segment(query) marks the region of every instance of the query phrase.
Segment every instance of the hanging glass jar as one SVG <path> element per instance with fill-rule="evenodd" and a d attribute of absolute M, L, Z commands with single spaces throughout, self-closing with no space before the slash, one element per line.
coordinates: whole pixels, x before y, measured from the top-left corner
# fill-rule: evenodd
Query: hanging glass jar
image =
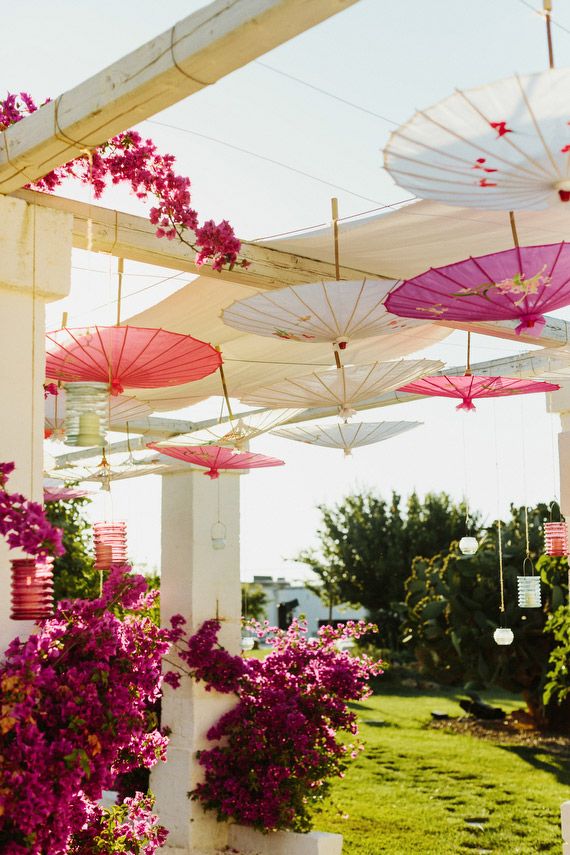
<path fill-rule="evenodd" d="M 211 538 L 212 548 L 215 550 L 220 550 L 226 548 L 226 535 L 227 533 L 226 526 L 218 520 L 217 522 L 212 525 L 211 532 Z"/>
<path fill-rule="evenodd" d="M 128 561 L 126 521 L 118 522 L 98 522 L 94 524 L 94 536 L 95 568 L 99 570 L 107 570 L 113 565 L 125 565 Z"/>
<path fill-rule="evenodd" d="M 33 558 L 25 558 L 23 559 L 11 559 L 11 620 L 36 620 L 50 616 L 53 610 L 53 557 L 40 562 Z"/>
<path fill-rule="evenodd" d="M 555 557 L 561 557 L 568 554 L 568 532 L 566 522 L 551 522 L 544 523 L 545 551 L 547 555 Z"/>
<path fill-rule="evenodd" d="M 478 547 L 478 542 L 476 538 L 472 536 L 465 536 L 460 539 L 459 544 L 459 548 L 462 554 L 469 556 L 476 554 Z"/>
<path fill-rule="evenodd" d="M 540 577 L 534 574 L 534 567 L 531 559 L 528 555 L 524 560 L 523 565 L 523 575 L 517 577 L 518 604 L 520 608 L 539 608 L 541 605 L 541 596 Z M 530 575 L 527 575 L 527 566 L 530 570 Z"/>
<path fill-rule="evenodd" d="M 78 382 L 65 383 L 66 395 L 66 410 L 65 421 L 66 443 L 70 445 L 86 447 L 105 445 L 109 418 L 109 387 L 107 383 L 95 382 L 90 383 Z"/>

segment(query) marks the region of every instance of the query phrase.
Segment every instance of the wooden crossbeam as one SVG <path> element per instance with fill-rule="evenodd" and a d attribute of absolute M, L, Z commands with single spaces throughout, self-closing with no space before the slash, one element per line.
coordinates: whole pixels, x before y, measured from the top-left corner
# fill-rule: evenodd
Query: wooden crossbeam
<path fill-rule="evenodd" d="M 11 195 L 40 206 L 73 213 L 73 247 L 85 250 L 88 246 L 88 219 L 92 224 L 92 251 L 108 253 L 118 257 L 221 280 L 267 289 L 308 282 L 335 278 L 335 264 L 300 256 L 244 241 L 240 255 L 251 263 L 249 268 L 236 267 L 233 271 L 216 272 L 208 265 L 196 266 L 194 250 L 180 241 L 155 238 L 155 229 L 146 218 L 48 194 L 19 189 Z M 340 267 L 341 279 L 356 279 L 377 274 L 346 267 Z"/>
<path fill-rule="evenodd" d="M 44 106 L 35 113 L 0 134 L 0 193 L 6 193 L 22 187 L 76 157 L 83 149 L 92 148 L 213 83 L 322 21 L 354 4 L 358 0 L 217 0 L 190 15 L 165 32 Z"/>

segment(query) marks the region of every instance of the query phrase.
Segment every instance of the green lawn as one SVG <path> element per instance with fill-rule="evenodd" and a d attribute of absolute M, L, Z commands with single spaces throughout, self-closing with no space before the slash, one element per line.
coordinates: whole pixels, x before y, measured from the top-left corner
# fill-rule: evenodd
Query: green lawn
<path fill-rule="evenodd" d="M 359 759 L 353 762 L 344 779 L 334 783 L 331 804 L 315 819 L 318 830 L 342 833 L 345 841 L 343 855 L 457 855 L 461 853 L 494 853 L 498 855 L 535 855 L 542 852 L 561 853 L 560 803 L 570 798 L 570 767 L 542 749 L 510 744 L 501 745 L 471 736 L 426 729 L 432 709 L 461 715 L 453 692 L 422 692 L 388 689 L 355 706 L 361 718 L 361 734 L 366 747 Z M 498 703 L 508 711 L 521 706 L 520 700 L 486 693 L 485 697 Z M 341 818 L 339 810 L 349 815 L 348 819 Z"/>

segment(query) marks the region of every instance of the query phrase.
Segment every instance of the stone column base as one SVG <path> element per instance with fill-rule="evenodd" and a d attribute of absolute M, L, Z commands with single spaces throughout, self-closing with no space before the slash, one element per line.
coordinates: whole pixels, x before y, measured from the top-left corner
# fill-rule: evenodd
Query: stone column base
<path fill-rule="evenodd" d="M 235 824 L 229 826 L 228 843 L 242 855 L 342 855 L 343 835 L 320 832 L 299 833 L 283 831 L 264 834 L 254 829 Z"/>

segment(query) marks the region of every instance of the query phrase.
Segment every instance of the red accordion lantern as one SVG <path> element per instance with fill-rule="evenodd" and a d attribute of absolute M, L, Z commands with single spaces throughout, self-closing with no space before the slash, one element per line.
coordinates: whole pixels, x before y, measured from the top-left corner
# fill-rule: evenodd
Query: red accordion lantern
<path fill-rule="evenodd" d="M 12 583 L 11 587 L 12 601 L 11 620 L 36 620 L 50 616 L 53 609 L 53 558 L 48 558 L 44 561 L 40 562 L 33 558 L 11 559 L 12 575 Z"/>
<path fill-rule="evenodd" d="M 548 522 L 544 524 L 545 550 L 546 554 L 550 556 L 560 557 L 568 555 L 569 551 L 568 546 L 568 534 L 566 522 Z"/>
<path fill-rule="evenodd" d="M 99 522 L 94 524 L 95 568 L 99 570 L 105 570 L 110 568 L 112 564 L 123 565 L 127 563 L 127 541 L 126 522 L 123 521 L 119 522 Z"/>

